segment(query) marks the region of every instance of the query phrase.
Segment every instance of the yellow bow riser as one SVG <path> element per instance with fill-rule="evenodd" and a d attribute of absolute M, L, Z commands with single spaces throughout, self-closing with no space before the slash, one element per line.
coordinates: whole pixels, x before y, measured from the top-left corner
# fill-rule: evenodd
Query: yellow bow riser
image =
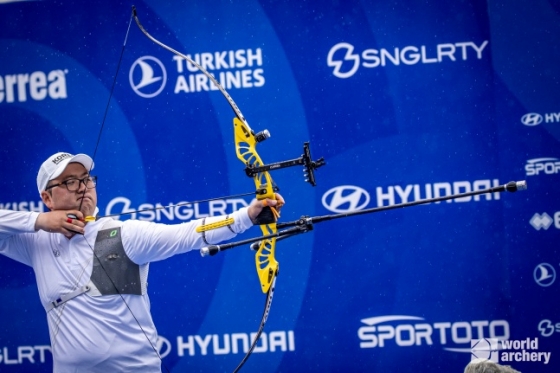
<path fill-rule="evenodd" d="M 237 157 L 248 167 L 259 167 L 264 164 L 256 151 L 256 146 L 257 142 L 252 132 L 245 123 L 238 118 L 234 118 L 233 123 Z M 275 250 L 276 238 L 264 240 L 260 243 L 259 248 L 255 256 L 256 268 L 263 293 L 267 293 L 278 270 L 279 264 L 275 259 Z M 273 187 L 273 182 L 269 172 L 258 172 L 253 178 L 257 192 L 257 200 L 270 199 L 276 199 Z M 277 232 L 276 222 L 260 225 L 263 235 L 273 234 Z"/>
<path fill-rule="evenodd" d="M 274 278 L 278 271 L 279 265 L 275 258 L 275 252 L 276 238 L 260 241 L 259 248 L 255 256 L 256 268 L 263 293 L 267 293 L 273 282 Z M 276 223 L 268 225 L 260 225 L 264 235 L 276 232 Z"/>

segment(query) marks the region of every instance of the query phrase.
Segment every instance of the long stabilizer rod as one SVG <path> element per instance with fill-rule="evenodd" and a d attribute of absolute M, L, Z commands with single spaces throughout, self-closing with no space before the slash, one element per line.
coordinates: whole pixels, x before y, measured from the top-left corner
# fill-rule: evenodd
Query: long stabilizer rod
<path fill-rule="evenodd" d="M 433 198 L 398 204 L 388 206 L 384 206 L 344 213 L 335 214 L 312 217 L 304 216 L 295 221 L 276 224 L 278 229 L 292 227 L 288 229 L 280 230 L 274 234 L 267 235 L 219 245 L 210 245 L 200 250 L 202 256 L 212 256 L 222 251 L 247 244 L 252 244 L 250 248 L 255 249 L 262 240 L 274 238 L 278 240 L 286 238 L 313 230 L 313 224 L 335 219 L 368 214 L 413 206 L 438 202 L 483 194 L 503 192 L 513 192 L 525 190 L 527 189 L 526 181 L 512 181 L 503 185 L 486 189 L 463 193 Z"/>
<path fill-rule="evenodd" d="M 410 202 L 372 208 L 344 213 L 312 217 L 310 223 L 318 223 L 324 221 L 342 218 L 379 212 L 413 206 L 438 202 L 472 196 L 500 192 L 513 192 L 525 190 L 527 189 L 526 181 L 512 181 L 506 184 L 499 186 L 486 189 L 463 193 L 439 197 Z M 277 228 L 282 228 L 290 226 L 295 226 L 300 224 L 300 220 L 282 223 L 277 223 Z"/>

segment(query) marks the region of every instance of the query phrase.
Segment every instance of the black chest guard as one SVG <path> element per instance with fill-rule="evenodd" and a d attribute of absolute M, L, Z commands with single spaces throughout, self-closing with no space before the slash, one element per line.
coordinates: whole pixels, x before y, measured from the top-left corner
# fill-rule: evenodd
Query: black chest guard
<path fill-rule="evenodd" d="M 126 294 L 141 295 L 142 291 L 139 265 L 132 262 L 125 252 L 123 246 L 121 236 L 121 227 L 114 227 L 116 228 L 105 229 L 98 232 L 94 248 L 95 253 L 91 280 L 102 295 L 121 294 Z"/>

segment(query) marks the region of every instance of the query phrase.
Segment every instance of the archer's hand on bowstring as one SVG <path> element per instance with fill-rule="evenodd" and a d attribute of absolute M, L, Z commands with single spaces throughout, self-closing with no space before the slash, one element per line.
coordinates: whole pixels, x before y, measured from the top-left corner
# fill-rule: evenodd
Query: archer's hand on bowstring
<path fill-rule="evenodd" d="M 42 230 L 51 233 L 60 233 L 69 239 L 78 234 L 83 235 L 85 225 L 83 213 L 78 210 L 57 210 L 39 214 L 39 215 L 35 223 L 35 231 Z"/>
<path fill-rule="evenodd" d="M 264 199 L 260 200 L 254 199 L 251 203 L 248 208 L 248 214 L 250 218 L 254 225 L 267 224 L 274 222 L 278 219 L 280 215 L 280 211 L 281 207 L 285 204 L 283 197 L 279 194 L 275 192 L 275 199 Z M 267 216 L 263 219 L 263 215 Z M 270 210 L 270 213 L 266 212 Z"/>

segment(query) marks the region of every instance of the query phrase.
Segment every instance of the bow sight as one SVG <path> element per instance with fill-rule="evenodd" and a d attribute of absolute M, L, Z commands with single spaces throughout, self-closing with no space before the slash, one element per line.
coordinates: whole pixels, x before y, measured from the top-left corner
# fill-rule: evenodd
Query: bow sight
<path fill-rule="evenodd" d="M 316 186 L 314 171 L 320 167 L 326 164 L 323 157 L 315 161 L 312 160 L 311 154 L 309 146 L 309 142 L 304 142 L 303 147 L 303 153 L 301 157 L 295 159 L 257 166 L 247 164 L 245 171 L 247 175 L 251 178 L 261 172 L 270 171 L 299 165 L 303 165 L 305 181 L 310 183 L 312 186 Z M 270 133 L 267 129 L 254 135 L 258 142 L 261 142 L 270 137 Z"/>

